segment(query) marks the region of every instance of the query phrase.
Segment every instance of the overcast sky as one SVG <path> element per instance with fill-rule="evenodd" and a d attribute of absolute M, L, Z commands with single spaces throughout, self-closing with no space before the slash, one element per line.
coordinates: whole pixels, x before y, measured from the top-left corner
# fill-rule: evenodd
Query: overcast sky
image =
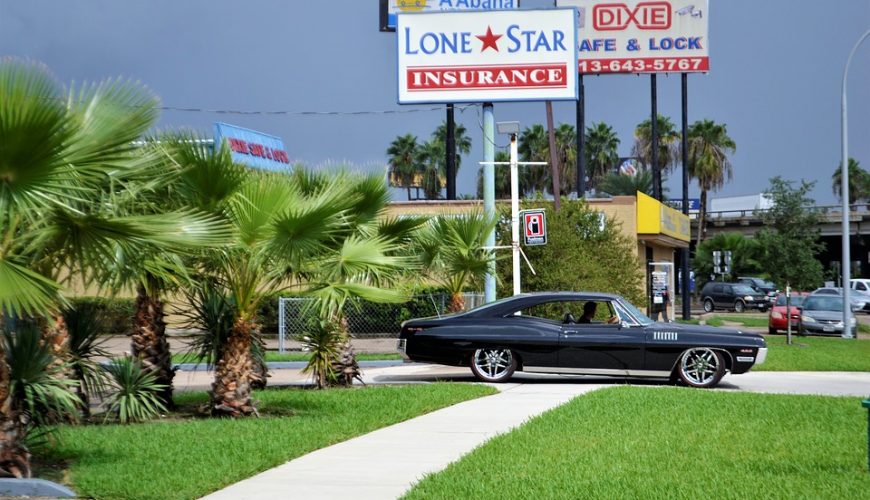
<path fill-rule="evenodd" d="M 443 106 L 398 106 L 397 101 L 395 34 L 378 32 L 378 0 L 0 0 L 0 54 L 43 61 L 62 83 L 100 80 L 120 76 L 140 80 L 161 97 L 164 106 L 213 110 L 320 112 L 401 111 L 397 114 L 239 115 L 165 110 L 161 116 L 160 127 L 191 127 L 211 135 L 213 121 L 225 121 L 282 137 L 291 158 L 313 166 L 345 160 L 363 169 L 383 168 L 389 141 L 406 132 L 425 139 L 444 118 Z M 840 159 L 840 94 L 842 73 L 849 50 L 870 25 L 870 0 L 710 0 L 709 31 L 710 74 L 689 76 L 689 122 L 705 118 L 725 123 L 737 146 L 733 180 L 719 194 L 725 196 L 760 193 L 773 175 L 818 181 L 813 195 L 820 204 L 834 204 L 830 178 Z M 603 121 L 613 125 L 621 140 L 620 154 L 630 153 L 635 125 L 650 115 L 649 76 L 608 75 L 586 78 L 587 123 Z M 870 40 L 857 50 L 849 77 L 849 153 L 870 171 Z M 473 105 L 456 116 L 467 128 L 474 144 L 459 173 L 458 193 L 474 193 L 478 160 L 482 159 L 481 109 Z M 544 103 L 495 104 L 496 121 L 520 120 L 522 126 L 545 122 Z M 680 77 L 659 76 L 659 112 L 680 123 Z M 557 101 L 554 105 L 557 122 L 574 123 L 575 104 Z M 680 196 L 679 173 L 668 182 L 671 197 Z M 524 0 L 523 7 L 545 6 L 553 2 Z M 690 196 L 697 196 L 697 187 L 690 187 Z"/>

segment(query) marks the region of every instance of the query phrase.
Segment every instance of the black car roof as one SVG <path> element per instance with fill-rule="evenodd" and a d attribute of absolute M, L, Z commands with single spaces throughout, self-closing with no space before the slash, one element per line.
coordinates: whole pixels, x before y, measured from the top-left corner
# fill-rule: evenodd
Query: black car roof
<path fill-rule="evenodd" d="M 467 312 L 462 315 L 475 316 L 483 316 L 498 315 L 504 312 L 508 312 L 516 310 L 517 306 L 522 306 L 527 303 L 532 304 L 549 300 L 569 299 L 586 300 L 594 299 L 617 300 L 624 300 L 619 295 L 601 292 L 571 291 L 558 291 L 554 292 L 535 292 L 523 293 L 510 297 L 506 297 L 495 303 L 487 304 Z"/>

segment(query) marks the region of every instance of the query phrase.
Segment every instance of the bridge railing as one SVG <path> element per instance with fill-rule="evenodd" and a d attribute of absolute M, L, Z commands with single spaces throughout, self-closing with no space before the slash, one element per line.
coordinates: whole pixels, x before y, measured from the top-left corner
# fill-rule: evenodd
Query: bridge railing
<path fill-rule="evenodd" d="M 770 209 L 749 209 L 745 210 L 707 211 L 707 220 L 720 219 L 741 219 L 758 217 Z M 842 211 L 842 205 L 819 205 L 804 207 L 806 210 L 837 218 L 841 217 Z M 850 205 L 850 214 L 867 214 L 870 210 L 870 204 L 864 203 Z M 697 218 L 692 219 L 697 221 Z"/>

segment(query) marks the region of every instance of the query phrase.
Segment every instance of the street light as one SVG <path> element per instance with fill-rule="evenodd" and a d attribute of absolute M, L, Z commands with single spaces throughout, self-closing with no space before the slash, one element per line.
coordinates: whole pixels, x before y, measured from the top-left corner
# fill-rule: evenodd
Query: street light
<path fill-rule="evenodd" d="M 850 253 L 849 192 L 848 165 L 848 134 L 847 111 L 847 80 L 848 72 L 852 58 L 863 41 L 870 37 L 870 29 L 860 37 L 851 51 L 847 59 L 842 78 L 841 107 L 841 143 L 842 147 L 841 174 L 842 220 L 842 280 L 844 304 L 843 309 L 843 338 L 852 338 L 851 320 L 850 285 L 851 258 Z"/>

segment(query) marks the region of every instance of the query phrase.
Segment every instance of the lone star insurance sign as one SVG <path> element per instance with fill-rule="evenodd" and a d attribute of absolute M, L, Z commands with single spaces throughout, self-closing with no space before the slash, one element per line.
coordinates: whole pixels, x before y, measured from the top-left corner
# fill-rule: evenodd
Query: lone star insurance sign
<path fill-rule="evenodd" d="M 474 11 L 423 13 L 402 13 L 397 16 L 398 74 L 398 100 L 399 104 L 553 100 L 576 100 L 578 95 L 577 76 L 576 9 L 559 9 L 511 11 Z"/>

